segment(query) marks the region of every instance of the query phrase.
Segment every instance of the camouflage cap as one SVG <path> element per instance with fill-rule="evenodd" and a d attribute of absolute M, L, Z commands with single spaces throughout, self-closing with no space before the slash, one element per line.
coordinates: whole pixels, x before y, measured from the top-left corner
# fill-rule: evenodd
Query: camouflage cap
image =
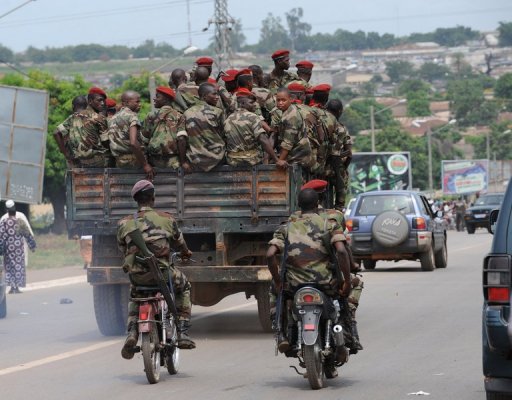
<path fill-rule="evenodd" d="M 154 185 L 150 181 L 146 180 L 138 180 L 140 181 L 136 182 L 131 191 L 131 196 L 134 197 L 138 193 L 142 191 L 151 190 L 149 189 L 154 189 Z"/>

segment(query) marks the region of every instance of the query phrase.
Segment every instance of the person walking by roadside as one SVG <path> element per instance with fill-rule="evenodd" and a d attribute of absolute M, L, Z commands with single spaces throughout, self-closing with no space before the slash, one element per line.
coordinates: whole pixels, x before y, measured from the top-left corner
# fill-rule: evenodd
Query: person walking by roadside
<path fill-rule="evenodd" d="M 8 217 L 0 221 L 0 252 L 4 257 L 4 266 L 6 273 L 6 284 L 11 288 L 9 293 L 21 293 L 18 287 L 25 287 L 26 281 L 24 239 L 26 240 L 30 249 L 35 252 L 36 243 L 28 224 L 24 223 L 23 218 L 17 218 L 15 204 L 13 200 L 7 200 L 6 205 Z"/>
<path fill-rule="evenodd" d="M 17 210 L 15 215 L 17 219 L 21 219 L 28 227 L 31 235 L 34 236 L 34 234 L 28 219 L 23 212 L 18 211 Z M 28 266 L 28 254 L 29 248 L 27 242 L 28 241 L 24 241 L 25 264 L 25 266 Z M 7 211 L 0 219 L 0 222 L 8 218 L 9 214 Z M 6 209 L 8 204 L 9 205 L 14 204 L 14 200 L 7 200 L 6 203 Z"/>

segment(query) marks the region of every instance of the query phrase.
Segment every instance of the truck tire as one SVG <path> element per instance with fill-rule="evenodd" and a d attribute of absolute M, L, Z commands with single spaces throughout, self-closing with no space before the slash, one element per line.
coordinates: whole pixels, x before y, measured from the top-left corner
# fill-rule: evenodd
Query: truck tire
<path fill-rule="evenodd" d="M 121 313 L 120 297 L 121 285 L 113 284 L 106 284 L 93 286 L 93 295 L 95 315 L 98 327 L 101 333 L 106 336 L 113 336 L 125 334 L 126 328 Z"/>
<path fill-rule="evenodd" d="M 470 234 L 474 234 L 475 232 L 475 226 L 471 224 L 467 224 L 466 227 L 467 233 Z"/>
<path fill-rule="evenodd" d="M 257 287 L 257 291 L 256 295 L 258 307 L 258 313 L 260 324 L 264 332 L 272 332 L 272 323 L 270 317 L 270 300 L 269 295 L 270 283 L 260 283 Z"/>
<path fill-rule="evenodd" d="M 420 258 L 421 268 L 424 271 L 433 271 L 434 269 L 435 264 L 433 247 L 431 245 L 428 250 L 420 254 Z"/>
<path fill-rule="evenodd" d="M 394 247 L 404 242 L 409 234 L 409 227 L 407 219 L 400 213 L 396 211 L 385 211 L 378 215 L 377 215 L 372 225 L 372 237 L 381 245 L 385 247 Z"/>

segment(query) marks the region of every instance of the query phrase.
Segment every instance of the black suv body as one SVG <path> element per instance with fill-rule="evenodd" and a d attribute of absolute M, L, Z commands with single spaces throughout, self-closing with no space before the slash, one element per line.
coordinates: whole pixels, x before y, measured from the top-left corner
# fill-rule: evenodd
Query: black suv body
<path fill-rule="evenodd" d="M 489 216 L 490 212 L 494 209 L 499 209 L 504 197 L 504 193 L 495 193 L 493 194 L 487 194 L 478 198 L 474 205 L 473 205 L 466 210 L 464 217 L 466 227 L 468 234 L 474 234 L 476 228 L 486 228 L 490 233 Z"/>
<path fill-rule="evenodd" d="M 493 211 L 488 221 L 494 234 L 491 252 L 484 258 L 483 267 L 483 290 L 484 298 L 482 318 L 483 338 L 483 371 L 485 378 L 485 387 L 488 400 L 499 400 L 512 399 L 512 322 L 510 318 L 512 250 L 512 180 L 505 194 L 499 215 L 497 210 Z"/>

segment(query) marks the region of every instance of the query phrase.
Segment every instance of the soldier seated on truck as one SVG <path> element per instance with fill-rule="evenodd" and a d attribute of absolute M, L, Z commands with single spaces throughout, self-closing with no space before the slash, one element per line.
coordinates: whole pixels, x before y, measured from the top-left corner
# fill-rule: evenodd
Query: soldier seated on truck
<path fill-rule="evenodd" d="M 275 153 L 262 125 L 262 119 L 254 112 L 256 108 L 256 96 L 246 88 L 239 88 L 236 93 L 238 105 L 238 109 L 227 118 L 224 124 L 224 131 L 226 143 L 226 157 L 228 165 L 237 166 L 252 166 L 261 163 L 263 158 L 263 149 L 276 164 L 281 168 L 286 168 L 288 165 L 286 161 L 278 159 Z"/>
<path fill-rule="evenodd" d="M 152 180 L 154 175 L 153 169 L 147 161 L 145 157 L 143 148 L 141 144 L 140 125 L 137 113 L 140 111 L 140 94 L 134 91 L 125 91 L 121 97 L 122 107 L 112 118 L 108 120 L 108 135 L 111 151 L 116 163 L 116 167 L 121 168 L 143 168 L 146 175 L 147 179 Z"/>
<path fill-rule="evenodd" d="M 186 138 L 185 121 L 184 116 L 172 107 L 176 94 L 172 88 L 161 86 L 156 88 L 154 103 L 156 110 L 149 113 L 144 122 L 142 130 L 142 134 L 149 142 L 146 149 L 150 164 L 155 167 L 178 169 L 186 160 Z"/>

